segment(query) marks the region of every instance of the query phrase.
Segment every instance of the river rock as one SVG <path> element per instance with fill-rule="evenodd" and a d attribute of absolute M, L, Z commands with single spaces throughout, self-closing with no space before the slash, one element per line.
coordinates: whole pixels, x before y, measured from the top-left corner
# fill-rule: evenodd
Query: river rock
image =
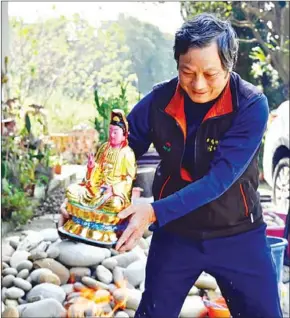
<path fill-rule="evenodd" d="M 68 310 L 68 317 L 74 318 L 85 317 L 90 317 L 84 312 L 88 312 L 88 309 L 95 307 L 96 305 L 94 302 L 82 297 L 78 297 L 80 298 L 75 298 L 70 301 L 77 301 L 76 305 L 72 302 Z"/>
<path fill-rule="evenodd" d="M 84 276 L 86 277 L 82 277 L 81 282 L 86 285 L 86 286 L 96 290 L 98 289 L 98 285 L 96 280 L 90 277 Z"/>
<path fill-rule="evenodd" d="M 20 237 L 18 236 L 13 236 L 15 237 L 10 237 L 9 240 L 9 244 L 16 250 L 18 246 L 20 241 Z"/>
<path fill-rule="evenodd" d="M 26 278 L 26 282 L 27 281 L 30 283 L 32 283 L 32 280 L 30 275 Z"/>
<path fill-rule="evenodd" d="M 100 264 L 105 258 L 109 250 L 105 248 L 96 247 L 81 243 L 77 242 L 69 241 L 62 241 L 57 245 L 60 251 L 58 259 L 62 264 L 74 267 L 88 267 Z"/>
<path fill-rule="evenodd" d="M 33 252 L 31 252 L 31 254 L 28 259 L 34 261 L 43 259 L 47 258 L 47 253 L 43 251 L 39 251 L 37 250 Z"/>
<path fill-rule="evenodd" d="M 11 287 L 6 290 L 6 297 L 10 299 L 17 299 L 24 296 L 25 292 L 21 289 L 17 287 Z"/>
<path fill-rule="evenodd" d="M 84 276 L 82 279 L 82 283 L 91 288 L 96 290 L 100 288 L 108 290 L 109 288 L 107 284 L 100 282 L 90 277 Z"/>
<path fill-rule="evenodd" d="M 3 286 L 3 280 L 2 283 L 1 288 L 2 286 L 1 293 L 1 300 L 4 302 L 6 298 L 6 292 L 7 288 Z"/>
<path fill-rule="evenodd" d="M 19 299 L 17 300 L 19 304 L 26 304 L 27 302 L 27 301 L 21 298 L 17 298 Z"/>
<path fill-rule="evenodd" d="M 135 287 L 137 287 L 142 282 L 145 280 L 145 267 L 146 265 L 141 259 L 130 264 L 124 271 L 124 276 L 130 284 L 131 284 Z"/>
<path fill-rule="evenodd" d="M 147 257 L 145 255 L 145 250 L 143 249 L 138 245 L 136 245 L 131 251 L 131 252 L 136 254 L 138 256 L 138 260 L 143 260 L 145 264 L 147 261 Z"/>
<path fill-rule="evenodd" d="M 135 316 L 135 312 L 137 311 L 130 309 L 126 309 L 128 308 L 124 309 L 124 310 L 128 315 L 130 318 L 134 318 Z"/>
<path fill-rule="evenodd" d="M 73 284 L 75 292 L 76 291 L 80 291 L 84 289 L 85 288 L 86 288 L 88 287 L 84 284 L 80 282 L 77 282 Z"/>
<path fill-rule="evenodd" d="M 107 314 L 111 314 L 113 310 L 112 308 L 113 307 L 109 305 L 111 304 L 106 304 L 102 306 L 102 309 L 105 315 L 110 316 Z"/>
<path fill-rule="evenodd" d="M 53 298 L 62 304 L 65 299 L 66 294 L 65 294 L 64 290 L 60 287 L 50 283 L 43 283 L 39 285 L 37 285 L 30 290 L 27 295 L 26 300 L 27 298 L 28 302 L 30 297 L 41 296 L 45 299 L 48 298 Z"/>
<path fill-rule="evenodd" d="M 194 285 L 198 288 L 201 289 L 210 289 L 215 290 L 218 286 L 216 281 L 215 278 L 208 274 L 204 272 L 199 276 L 199 277 L 195 283 Z"/>
<path fill-rule="evenodd" d="M 54 245 L 50 245 L 47 250 L 46 253 L 47 253 L 47 257 L 50 258 L 55 259 L 59 256 L 60 252 L 60 251 L 58 247 Z"/>
<path fill-rule="evenodd" d="M 112 282 L 113 278 L 113 276 L 111 272 L 107 268 L 102 265 L 98 265 L 96 269 L 96 275 L 99 281 L 100 281 L 106 284 L 110 284 Z"/>
<path fill-rule="evenodd" d="M 65 291 L 66 295 L 70 294 L 70 293 L 74 292 L 74 285 L 72 284 L 65 284 L 60 287 Z"/>
<path fill-rule="evenodd" d="M 28 282 L 25 280 L 21 278 L 15 278 L 13 282 L 15 286 L 21 289 L 26 292 L 30 290 L 32 287 L 32 285 Z"/>
<path fill-rule="evenodd" d="M 2 255 L 2 262 L 4 262 L 8 264 L 9 266 L 10 262 L 11 256 Z"/>
<path fill-rule="evenodd" d="M 185 300 L 182 307 L 179 317 L 182 318 L 202 317 L 204 317 L 207 312 L 207 309 L 204 304 L 201 297 L 199 296 L 187 296 Z"/>
<path fill-rule="evenodd" d="M 109 293 L 113 293 L 117 288 L 120 288 L 116 286 L 116 285 L 112 283 L 108 285 L 108 290 L 111 292 Z"/>
<path fill-rule="evenodd" d="M 79 281 L 80 282 L 82 277 L 87 276 L 91 276 L 91 272 L 90 268 L 86 267 L 72 267 L 69 272 L 70 272 L 70 280 L 75 282 Z"/>
<path fill-rule="evenodd" d="M 115 250 L 114 248 L 110 248 L 111 256 L 115 256 L 120 254 L 119 251 Z"/>
<path fill-rule="evenodd" d="M 129 318 L 128 312 L 127 314 L 125 311 L 118 311 L 115 315 L 114 317 L 117 318 Z"/>
<path fill-rule="evenodd" d="M 18 244 L 17 251 L 30 251 L 37 246 L 43 241 L 43 237 L 37 232 L 33 231 L 29 231 L 31 232 Z"/>
<path fill-rule="evenodd" d="M 21 318 L 39 318 L 41 312 L 41 318 L 55 318 L 66 317 L 66 311 L 64 307 L 56 300 L 52 298 L 47 298 L 49 299 L 44 299 L 37 302 L 32 303 L 18 306 L 18 308 L 21 313 Z"/>
<path fill-rule="evenodd" d="M 31 303 L 39 301 L 44 299 L 44 297 L 39 295 L 31 297 L 28 299 L 28 303 Z"/>
<path fill-rule="evenodd" d="M 45 274 L 49 274 L 53 272 L 49 269 L 45 268 L 40 268 L 38 269 L 37 269 L 31 272 L 30 277 L 32 282 L 36 283 L 40 283 L 39 282 L 40 275 Z"/>
<path fill-rule="evenodd" d="M 10 267 L 7 263 L 3 262 L 2 263 L 2 270 L 4 270 Z"/>
<path fill-rule="evenodd" d="M 50 244 L 49 245 L 49 241 L 42 241 L 40 244 L 30 251 L 31 255 L 32 254 L 39 252 L 46 252 L 46 251 Z"/>
<path fill-rule="evenodd" d="M 39 278 L 39 282 L 40 284 L 43 283 L 49 283 L 59 286 L 61 285 L 61 283 L 60 279 L 56 274 L 52 273 L 42 273 L 44 274 L 40 274 Z"/>
<path fill-rule="evenodd" d="M 3 276 L 10 275 L 16 276 L 18 272 L 15 268 L 7 268 L 3 270 L 2 274 Z"/>
<path fill-rule="evenodd" d="M 94 301 L 97 303 L 109 303 L 110 301 L 110 292 L 107 290 L 100 289 L 96 291 L 94 295 L 96 300 Z"/>
<path fill-rule="evenodd" d="M 118 266 L 126 268 L 127 266 L 137 260 L 139 260 L 139 257 L 135 252 L 131 251 L 126 253 L 117 255 L 106 259 L 102 262 L 102 265 L 111 270 L 113 270 L 115 266 Z"/>
<path fill-rule="evenodd" d="M 148 243 L 145 239 L 146 238 L 141 237 L 138 242 L 138 244 L 143 250 L 144 248 L 144 250 L 149 248 L 149 244 Z"/>
<path fill-rule="evenodd" d="M 113 257 L 109 257 L 111 258 L 108 258 L 104 260 L 103 259 L 102 265 L 106 267 L 108 269 L 113 270 L 117 265 L 118 267 L 118 263 L 117 260 Z"/>
<path fill-rule="evenodd" d="M 118 266 L 116 266 L 113 270 L 113 281 L 117 286 L 121 287 L 121 284 L 123 284 L 124 280 L 123 268 L 122 268 Z"/>
<path fill-rule="evenodd" d="M 59 240 L 58 230 L 53 228 L 47 228 L 49 229 L 44 229 L 40 231 L 39 230 L 39 234 L 43 237 L 44 241 L 48 241 L 55 242 L 58 238 Z"/>
<path fill-rule="evenodd" d="M 29 275 L 29 270 L 27 269 L 22 269 L 17 275 L 17 277 L 24 279 L 26 279 Z"/>
<path fill-rule="evenodd" d="M 140 283 L 139 290 L 142 292 L 144 292 L 145 288 L 145 281 L 144 281 Z"/>
<path fill-rule="evenodd" d="M 48 258 L 57 258 L 59 256 L 60 252 L 58 245 L 61 243 L 57 241 L 48 246 L 47 250 L 46 251 L 46 252 L 48 256 Z"/>
<path fill-rule="evenodd" d="M 81 292 L 71 292 L 67 297 L 66 299 L 69 303 L 71 301 L 69 300 L 73 300 L 72 299 L 77 297 L 81 297 Z"/>
<path fill-rule="evenodd" d="M 10 258 L 15 251 L 15 249 L 7 242 L 2 242 L 1 247 L 2 253 L 2 257 L 5 256 L 9 256 Z"/>
<path fill-rule="evenodd" d="M 138 290 L 135 289 L 122 288 L 115 290 L 113 293 L 114 298 L 119 302 L 122 301 L 126 301 L 126 308 L 130 309 L 137 310 L 138 307 L 141 300 L 142 293 Z"/>
<path fill-rule="evenodd" d="M 30 253 L 26 251 L 17 251 L 19 250 L 15 251 L 11 257 L 10 263 L 11 267 L 16 268 L 22 261 L 27 260 Z"/>
<path fill-rule="evenodd" d="M 18 305 L 18 301 L 14 299 L 7 299 L 9 298 L 5 299 L 5 305 L 9 307 L 17 307 Z"/>
<path fill-rule="evenodd" d="M 199 289 L 195 286 L 193 285 L 188 294 L 188 295 L 192 295 L 190 296 L 194 295 L 198 295 L 199 293 Z"/>
<path fill-rule="evenodd" d="M 18 272 L 19 272 L 24 269 L 26 269 L 30 271 L 31 270 L 33 266 L 32 262 L 28 260 L 25 260 L 21 262 L 17 265 L 17 268 Z"/>
<path fill-rule="evenodd" d="M 47 268 L 49 269 L 60 278 L 61 284 L 66 284 L 70 276 L 69 271 L 67 268 L 57 261 L 53 259 L 46 258 L 46 259 L 35 261 L 33 264 L 35 268 Z"/>
<path fill-rule="evenodd" d="M 19 317 L 19 312 L 17 308 L 15 307 L 7 307 L 2 314 L 1 318 L 19 318 L 20 316 Z"/>
<path fill-rule="evenodd" d="M 149 246 L 150 246 L 152 238 L 152 235 L 151 235 L 147 237 L 146 236 L 146 240 Z"/>
<path fill-rule="evenodd" d="M 15 278 L 15 276 L 11 275 L 6 275 L 6 276 L 2 278 L 2 286 L 8 288 L 12 286 L 13 286 L 13 282 Z"/>

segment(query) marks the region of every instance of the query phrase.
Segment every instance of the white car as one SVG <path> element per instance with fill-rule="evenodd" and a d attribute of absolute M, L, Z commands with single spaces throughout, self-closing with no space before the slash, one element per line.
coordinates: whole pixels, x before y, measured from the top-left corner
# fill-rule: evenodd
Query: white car
<path fill-rule="evenodd" d="M 290 190 L 289 180 L 290 174 L 290 158 L 289 135 L 289 100 L 284 102 L 276 109 L 270 113 L 268 125 L 265 137 L 263 160 L 264 180 L 273 188 L 273 200 L 275 204 L 281 212 L 288 213 L 289 208 Z"/>

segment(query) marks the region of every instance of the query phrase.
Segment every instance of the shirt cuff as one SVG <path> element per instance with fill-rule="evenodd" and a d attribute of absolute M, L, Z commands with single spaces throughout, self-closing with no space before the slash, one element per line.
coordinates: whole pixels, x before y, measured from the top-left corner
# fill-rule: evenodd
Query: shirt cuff
<path fill-rule="evenodd" d="M 153 223 L 158 227 L 161 227 L 173 220 L 179 217 L 177 216 L 178 212 L 175 211 L 181 211 L 181 203 L 178 196 L 174 194 L 162 199 L 158 200 L 151 203 L 152 206 L 154 210 L 157 221 L 157 222 Z M 174 215 L 173 219 L 170 217 Z"/>

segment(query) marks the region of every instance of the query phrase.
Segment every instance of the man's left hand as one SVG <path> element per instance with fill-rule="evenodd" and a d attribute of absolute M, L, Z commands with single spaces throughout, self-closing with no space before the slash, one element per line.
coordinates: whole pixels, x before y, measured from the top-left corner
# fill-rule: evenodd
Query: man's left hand
<path fill-rule="evenodd" d="M 116 250 L 120 252 L 124 252 L 132 249 L 138 242 L 150 224 L 156 221 L 154 210 L 151 204 L 139 204 L 135 205 L 132 205 L 127 208 L 119 213 L 118 216 L 121 220 L 131 216 L 127 227 L 119 239 L 116 246 Z"/>

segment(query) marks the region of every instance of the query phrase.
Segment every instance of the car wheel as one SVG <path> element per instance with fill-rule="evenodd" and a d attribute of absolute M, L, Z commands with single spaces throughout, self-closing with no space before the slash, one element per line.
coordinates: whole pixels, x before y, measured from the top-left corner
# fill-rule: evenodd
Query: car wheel
<path fill-rule="evenodd" d="M 275 168 L 274 172 L 273 183 L 273 200 L 275 205 L 282 211 L 288 212 L 290 203 L 290 187 L 289 183 L 290 173 L 290 158 L 282 158 L 278 163 Z"/>

